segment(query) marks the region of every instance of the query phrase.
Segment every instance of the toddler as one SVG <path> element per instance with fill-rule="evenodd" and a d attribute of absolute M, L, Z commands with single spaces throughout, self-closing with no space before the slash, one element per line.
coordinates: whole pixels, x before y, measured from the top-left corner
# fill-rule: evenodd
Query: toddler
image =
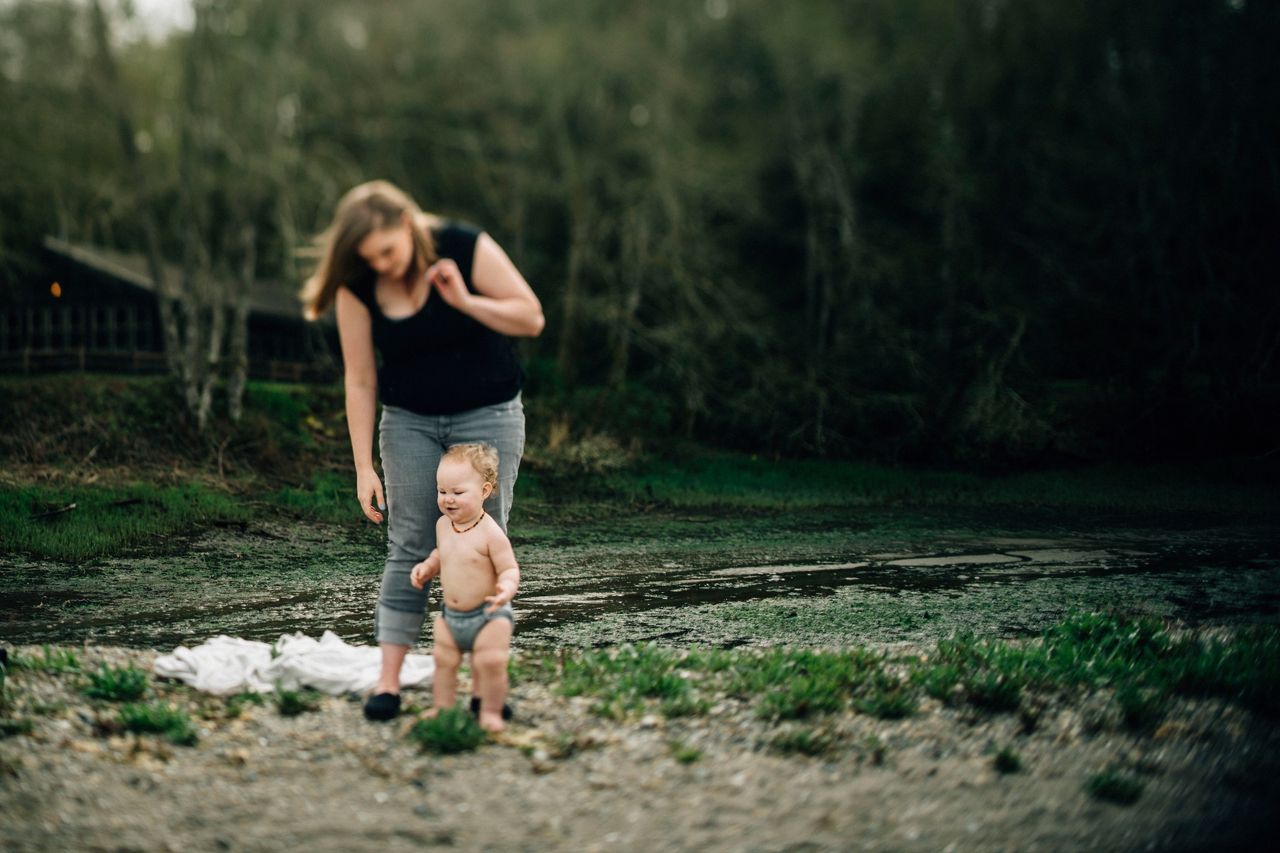
<path fill-rule="evenodd" d="M 514 626 L 514 615 L 510 603 L 519 587 L 520 573 L 510 541 L 496 522 L 483 510 L 483 503 L 497 487 L 498 456 L 493 449 L 479 443 L 451 446 L 442 458 L 437 471 L 438 505 L 443 514 L 437 523 L 437 548 L 424 560 L 413 567 L 409 580 L 418 589 L 438 574 L 444 602 L 434 624 L 434 675 L 432 715 L 456 702 L 457 672 L 463 652 L 471 652 L 472 670 L 480 698 L 479 721 L 482 728 L 495 733 L 504 730 L 503 713 L 506 694 L 509 646 Z"/>

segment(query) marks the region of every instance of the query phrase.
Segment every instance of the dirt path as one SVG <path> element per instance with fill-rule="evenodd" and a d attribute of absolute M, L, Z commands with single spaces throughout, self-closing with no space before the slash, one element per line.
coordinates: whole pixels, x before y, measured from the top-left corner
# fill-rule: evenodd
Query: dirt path
<path fill-rule="evenodd" d="M 503 742 L 453 757 L 425 754 L 403 738 L 410 719 L 377 726 L 363 721 L 358 697 L 325 698 L 316 712 L 284 718 L 272 704 L 250 705 L 229 719 L 225 703 L 168 683 L 153 685 L 157 695 L 186 708 L 201 729 L 198 746 L 172 746 L 155 737 L 105 733 L 114 708 L 92 705 L 77 691 L 83 676 L 21 671 L 9 678 L 10 703 L 36 722 L 32 731 L 0 740 L 0 851 L 407 851 L 444 847 L 483 851 L 901 851 L 1258 850 L 1276 827 L 1280 737 L 1273 722 L 1215 701 L 1178 700 L 1159 730 L 1141 738 L 1101 724 L 1094 697 L 1046 708 L 1034 732 L 1023 732 L 1017 714 L 978 715 L 928 701 L 914 717 L 889 722 L 849 712 L 821 723 L 837 747 L 823 758 L 779 754 L 761 746 L 780 731 L 735 700 L 722 701 L 705 717 L 666 720 L 647 716 L 623 724 L 598 717 L 587 699 L 564 699 L 536 681 L 513 686 L 516 721 Z M 1136 804 L 1116 805 L 1086 794 L 1085 780 L 1110 767 L 1146 783 Z M 148 667 L 155 653 L 91 647 L 80 654 L 86 669 L 129 661 Z M 993 768 L 992 744 L 1016 749 L 1024 769 L 1003 775 Z M 699 754 L 689 764 L 676 760 L 674 743 Z"/>

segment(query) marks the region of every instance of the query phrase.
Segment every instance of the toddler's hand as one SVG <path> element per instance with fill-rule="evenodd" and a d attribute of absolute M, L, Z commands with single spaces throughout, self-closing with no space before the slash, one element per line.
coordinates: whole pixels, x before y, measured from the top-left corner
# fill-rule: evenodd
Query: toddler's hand
<path fill-rule="evenodd" d="M 499 609 L 513 600 L 517 590 L 518 583 L 509 581 L 499 581 L 497 585 L 497 591 L 492 595 L 485 597 L 484 601 L 491 602 L 492 606 L 485 609 L 486 614 L 491 614 L 495 612 Z"/>
<path fill-rule="evenodd" d="M 423 560 L 414 566 L 411 571 L 410 578 L 411 585 L 417 589 L 422 589 L 426 581 L 432 576 L 428 564 L 428 560 Z"/>

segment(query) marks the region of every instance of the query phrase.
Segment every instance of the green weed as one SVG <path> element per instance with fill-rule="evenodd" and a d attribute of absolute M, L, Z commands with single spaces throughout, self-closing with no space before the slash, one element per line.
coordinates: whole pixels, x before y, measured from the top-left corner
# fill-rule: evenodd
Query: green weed
<path fill-rule="evenodd" d="M 1087 792 L 1098 799 L 1124 805 L 1129 805 L 1137 801 L 1143 792 L 1145 785 L 1143 781 L 1113 768 L 1092 776 L 1086 781 L 1084 786 Z"/>
<path fill-rule="evenodd" d="M 50 702 L 46 702 L 39 700 L 30 700 L 27 704 L 27 712 L 33 715 L 40 716 L 55 716 L 64 713 L 67 709 L 67 704 L 60 700 L 55 700 Z"/>
<path fill-rule="evenodd" d="M 695 747 L 688 745 L 683 740 L 677 740 L 669 743 L 669 748 L 674 759 L 681 764 L 691 764 L 696 762 L 703 757 L 703 753 Z"/>
<path fill-rule="evenodd" d="M 829 734 L 808 729 L 795 729 L 782 732 L 774 736 L 768 743 L 769 748 L 773 751 L 783 754 L 801 754 L 809 756 L 816 756 L 828 754 L 834 751 L 838 740 Z"/>
<path fill-rule="evenodd" d="M 15 670 L 20 670 L 58 674 L 80 670 L 80 663 L 74 652 L 69 649 L 52 648 L 47 643 L 41 647 L 41 654 L 23 655 L 14 654 L 10 659 L 10 667 Z"/>
<path fill-rule="evenodd" d="M 425 750 L 442 754 L 451 754 L 475 750 L 486 738 L 486 734 L 477 721 L 466 708 L 460 705 L 453 708 L 442 709 L 436 716 L 418 721 L 408 732 L 408 738 Z"/>
<path fill-rule="evenodd" d="M 0 490 L 0 541 L 5 542 L 5 550 L 58 561 L 75 562 L 118 553 L 149 543 L 154 544 L 214 520 L 246 520 L 250 511 L 233 498 L 197 485 L 165 489 L 142 483 L 127 490 L 84 488 L 80 489 L 32 487 L 20 490 Z M 74 504 L 75 509 L 53 515 L 44 515 Z"/>
<path fill-rule="evenodd" d="M 990 671 L 975 674 L 966 680 L 965 687 L 966 696 L 972 704 L 996 712 L 1012 711 L 1017 709 L 1021 698 L 1022 687 L 1017 679 Z"/>
<path fill-rule="evenodd" d="M 711 703 L 705 699 L 695 698 L 687 692 L 678 696 L 664 700 L 660 706 L 660 710 L 663 715 L 670 718 L 697 716 L 705 715 L 711 709 Z"/>
<path fill-rule="evenodd" d="M 757 703 L 756 710 L 761 717 L 774 720 L 787 719 L 802 719 L 817 714 L 837 712 L 844 709 L 846 702 L 845 695 L 838 683 L 813 677 L 797 676 L 794 680 L 781 688 L 770 691 Z"/>
<path fill-rule="evenodd" d="M 228 718 L 238 718 L 243 712 L 244 706 L 248 704 L 263 704 L 265 700 L 261 694 L 255 691 L 244 691 L 227 698 L 224 708 L 224 716 Z"/>
<path fill-rule="evenodd" d="M 926 694 L 931 697 L 949 703 L 955 699 L 955 688 L 960 683 L 961 673 L 958 666 L 947 665 L 919 668 L 915 670 L 915 677 L 924 689 Z"/>
<path fill-rule="evenodd" d="M 1138 732 L 1154 730 L 1164 718 L 1167 708 L 1167 698 L 1153 689 L 1146 689 L 1134 684 L 1126 684 L 1117 691 L 1115 698 L 1125 725 L 1130 729 Z"/>
<path fill-rule="evenodd" d="M 186 713 L 178 709 L 174 709 L 160 702 L 144 703 L 122 705 L 119 711 L 119 722 L 125 730 L 137 733 L 150 733 L 163 734 L 171 742 L 179 745 L 194 746 L 198 741 L 198 733 Z"/>
<path fill-rule="evenodd" d="M 885 760 L 888 749 L 888 745 L 883 742 L 876 733 L 873 732 L 866 735 L 863 742 L 863 749 L 873 765 L 882 765 Z"/>
<path fill-rule="evenodd" d="M 145 694 L 148 682 L 146 672 L 138 669 L 131 663 L 124 667 L 108 667 L 105 663 L 101 665 L 100 673 L 88 673 L 89 684 L 82 690 L 87 697 L 109 701 L 135 701 Z"/>
<path fill-rule="evenodd" d="M 275 701 L 278 712 L 283 716 L 291 717 L 315 711 L 320 707 L 321 694 L 313 690 L 292 691 L 277 689 Z"/>
<path fill-rule="evenodd" d="M 644 708 L 645 699 L 659 700 L 663 707 L 677 711 L 694 710 L 699 706 L 691 697 L 689 681 L 676 669 L 683 664 L 676 652 L 650 644 L 637 647 L 628 645 L 606 650 L 582 650 L 563 655 L 560 661 L 561 674 L 559 692 L 567 696 L 590 695 L 598 697 L 596 711 L 604 716 L 620 719 Z"/>
<path fill-rule="evenodd" d="M 34 722 L 28 718 L 22 718 L 20 719 L 0 719 L 0 739 L 4 739 L 9 737 L 28 734 L 34 729 Z"/>
<path fill-rule="evenodd" d="M 993 758 L 993 766 L 999 773 L 1008 774 L 1019 772 L 1023 766 L 1021 758 L 1011 747 L 1005 746 L 996 751 Z"/>
<path fill-rule="evenodd" d="M 857 707 L 863 713 L 883 719 L 900 719 L 914 714 L 918 708 L 917 703 L 906 686 L 899 686 L 878 688 L 871 694 L 857 701 Z"/>

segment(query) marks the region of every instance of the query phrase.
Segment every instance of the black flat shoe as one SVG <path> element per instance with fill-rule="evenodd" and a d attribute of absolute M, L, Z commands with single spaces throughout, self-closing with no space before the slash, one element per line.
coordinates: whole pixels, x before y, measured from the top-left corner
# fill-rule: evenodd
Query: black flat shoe
<path fill-rule="evenodd" d="M 363 710 L 366 718 L 371 721 L 384 721 L 397 717 L 400 709 L 400 698 L 399 694 L 380 693 L 372 696 L 365 704 Z"/>
<path fill-rule="evenodd" d="M 470 702 L 470 711 L 473 715 L 478 717 L 481 705 L 481 701 L 479 697 L 472 696 Z M 513 712 L 509 705 L 504 703 L 501 713 L 502 719 L 507 721 L 511 720 L 513 716 Z"/>

